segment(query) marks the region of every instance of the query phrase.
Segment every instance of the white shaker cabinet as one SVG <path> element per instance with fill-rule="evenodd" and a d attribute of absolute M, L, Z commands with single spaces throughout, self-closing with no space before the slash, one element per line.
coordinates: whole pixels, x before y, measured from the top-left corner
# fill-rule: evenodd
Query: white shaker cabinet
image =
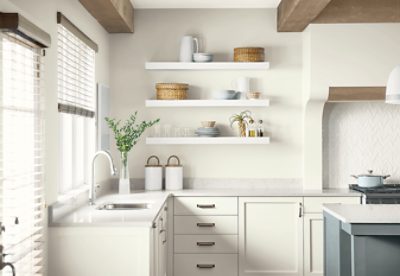
<path fill-rule="evenodd" d="M 169 209 L 165 205 L 156 219 L 155 223 L 155 227 L 153 230 L 153 276 L 167 276 L 167 230 L 168 232 L 167 225 L 167 210 Z"/>
<path fill-rule="evenodd" d="M 323 276 L 323 231 L 324 227 L 322 214 L 305 214 L 304 217 L 304 276 Z"/>
<path fill-rule="evenodd" d="M 304 276 L 324 276 L 323 238 L 324 224 L 323 220 L 322 209 L 324 204 L 361 204 L 361 199 L 359 195 L 355 195 L 350 197 L 304 197 L 304 272 Z"/>
<path fill-rule="evenodd" d="M 303 220 L 302 213 L 303 197 L 241 197 L 239 200 L 239 276 L 298 276 L 303 274 Z"/>

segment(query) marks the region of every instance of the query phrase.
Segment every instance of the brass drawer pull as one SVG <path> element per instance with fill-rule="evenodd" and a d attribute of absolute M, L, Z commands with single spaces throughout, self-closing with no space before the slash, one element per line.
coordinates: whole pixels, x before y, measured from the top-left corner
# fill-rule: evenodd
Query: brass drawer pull
<path fill-rule="evenodd" d="M 215 227 L 215 223 L 197 223 L 197 226 L 200 227 Z"/>
<path fill-rule="evenodd" d="M 211 209 L 215 208 L 215 204 L 197 204 L 197 208 L 206 209 Z"/>
<path fill-rule="evenodd" d="M 204 269 L 210 269 L 215 268 L 215 264 L 197 264 L 197 268 Z"/>
<path fill-rule="evenodd" d="M 215 244 L 215 242 L 197 242 L 197 246 L 214 246 Z"/>

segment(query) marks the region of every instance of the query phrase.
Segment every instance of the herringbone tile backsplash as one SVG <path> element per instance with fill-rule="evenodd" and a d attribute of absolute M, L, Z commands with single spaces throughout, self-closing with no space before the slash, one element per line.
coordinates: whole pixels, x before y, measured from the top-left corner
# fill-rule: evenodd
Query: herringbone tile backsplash
<path fill-rule="evenodd" d="M 355 179 L 351 178 L 350 175 L 363 173 L 370 169 L 379 174 L 390 174 L 393 176 L 387 180 L 387 183 L 400 183 L 400 105 L 393 105 L 377 102 L 369 102 L 367 103 L 330 103 L 326 105 L 324 113 L 323 128 L 323 149 L 324 187 L 335 188 L 345 188 L 351 183 L 355 183 Z"/>

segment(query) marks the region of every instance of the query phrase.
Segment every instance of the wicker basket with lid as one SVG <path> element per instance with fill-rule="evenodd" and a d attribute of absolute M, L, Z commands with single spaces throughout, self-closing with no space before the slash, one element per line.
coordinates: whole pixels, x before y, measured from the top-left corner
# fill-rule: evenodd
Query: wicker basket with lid
<path fill-rule="evenodd" d="M 240 48 L 234 48 L 234 61 L 237 62 L 264 62 L 265 60 L 265 52 L 264 48 L 260 47 L 242 47 Z"/>
<path fill-rule="evenodd" d="M 183 100 L 187 98 L 187 92 L 189 88 L 189 85 L 185 83 L 157 83 L 156 86 L 156 92 L 157 90 L 156 98 L 159 100 Z"/>

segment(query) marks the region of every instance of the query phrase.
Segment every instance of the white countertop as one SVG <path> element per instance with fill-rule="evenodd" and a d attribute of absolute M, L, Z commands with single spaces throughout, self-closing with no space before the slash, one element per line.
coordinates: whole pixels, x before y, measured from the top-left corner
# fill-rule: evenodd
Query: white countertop
<path fill-rule="evenodd" d="M 152 192 L 136 191 L 128 195 L 111 194 L 101 197 L 96 200 L 96 205 L 92 206 L 86 205 L 62 217 L 50 222 L 50 227 L 79 226 L 90 226 L 94 227 L 99 226 L 123 226 L 148 227 L 152 227 L 154 221 L 170 194 L 165 192 Z M 97 207 L 103 203 L 151 203 L 150 209 L 132 210 L 98 210 Z"/>
<path fill-rule="evenodd" d="M 346 204 L 327 204 L 323 206 L 323 211 L 333 216 L 339 220 L 345 223 L 362 224 L 393 224 L 400 223 L 400 205 L 392 204 L 368 204 L 364 205 Z"/>
<path fill-rule="evenodd" d="M 171 191 L 172 195 L 177 197 L 184 196 L 226 196 L 249 197 L 349 197 L 360 196 L 361 198 L 361 193 L 347 189 L 337 189 L 315 190 L 291 189 L 286 189 L 266 188 L 264 189 L 210 189 L 206 190 L 198 189 L 189 189 L 177 191 Z"/>
<path fill-rule="evenodd" d="M 97 198 L 96 205 L 104 203 L 151 203 L 151 209 L 133 210 L 99 210 L 94 206 L 85 205 L 57 218 L 52 219 L 49 223 L 50 227 L 79 226 L 125 226 L 152 227 L 154 221 L 168 197 L 173 196 L 183 197 L 186 196 L 216 196 L 265 197 L 269 196 L 284 197 L 336 197 L 361 196 L 361 194 L 347 189 L 343 190 L 322 190 L 314 191 L 298 189 L 224 189 L 216 190 L 210 189 L 206 190 L 189 189 L 178 191 L 160 191 L 156 192 L 136 191 L 128 195 L 112 194 Z"/>

